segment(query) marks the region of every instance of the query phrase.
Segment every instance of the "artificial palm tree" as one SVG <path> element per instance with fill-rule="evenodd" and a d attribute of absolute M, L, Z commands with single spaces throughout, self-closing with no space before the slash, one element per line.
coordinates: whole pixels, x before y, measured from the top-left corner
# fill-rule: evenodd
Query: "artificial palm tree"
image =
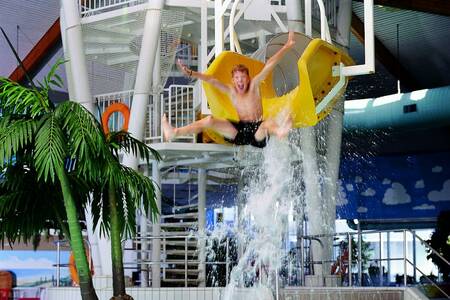
<path fill-rule="evenodd" d="M 54 73 L 62 62 L 58 62 L 40 84 L 40 89 L 24 87 L 5 78 L 0 78 L 0 109 L 3 115 L 0 125 L 0 168 L 13 164 L 17 155 L 27 152 L 32 158 L 30 162 L 31 168 L 36 170 L 37 181 L 55 184 L 59 186 L 63 199 L 71 247 L 74 255 L 80 282 L 81 295 L 83 300 L 98 299 L 93 286 L 79 221 L 80 217 L 69 174 L 72 173 L 88 182 L 99 177 L 102 157 L 106 157 L 106 150 L 99 125 L 94 116 L 77 103 L 68 101 L 55 107 L 48 97 L 51 85 L 62 87 L 62 79 Z M 69 159 L 76 161 L 76 167 L 71 169 L 66 167 L 65 162 Z"/>
<path fill-rule="evenodd" d="M 158 213 L 158 209 L 156 205 L 154 187 L 153 183 L 151 179 L 132 169 L 120 164 L 119 159 L 119 152 L 126 152 L 131 153 L 145 159 L 148 164 L 151 154 L 155 159 L 159 159 L 159 154 L 148 146 L 132 137 L 128 133 L 122 131 L 105 134 L 105 141 L 108 147 L 110 155 L 103 166 L 102 174 L 93 194 L 92 210 L 95 227 L 100 223 L 102 233 L 110 235 L 111 243 L 112 270 L 113 280 L 113 300 L 126 299 L 132 299 L 132 297 L 126 294 L 123 264 L 122 239 L 135 235 L 137 226 L 135 216 L 138 209 L 142 208 L 145 213 L 150 213 L 151 220 Z"/>
<path fill-rule="evenodd" d="M 60 61 L 52 69 L 39 90 L 35 88 L 27 88 L 0 77 L 0 108 L 3 112 L 3 117 L 0 122 L 0 142 L 5 141 L 0 148 L 0 163 L 4 168 L 6 174 L 20 173 L 20 177 L 10 176 L 2 181 L 0 187 L 0 229 L 5 228 L 4 232 L 0 237 L 12 241 L 19 237 L 26 241 L 50 226 L 61 229 L 70 240 L 72 248 L 80 243 L 79 234 L 75 234 L 75 240 L 71 239 L 73 231 L 81 231 L 78 221 L 83 218 L 83 207 L 92 199 L 92 210 L 95 226 L 100 225 L 103 233 L 111 236 L 114 299 L 129 299 L 125 292 L 125 287 L 121 240 L 135 234 L 136 226 L 135 212 L 140 206 L 153 217 L 159 212 L 156 205 L 153 181 L 137 172 L 120 164 L 118 153 L 122 151 L 132 153 L 149 162 L 150 156 L 159 159 L 158 153 L 125 132 L 114 132 L 104 135 L 100 125 L 93 116 L 76 103 L 66 102 L 56 107 L 48 100 L 50 85 L 62 86 L 62 81 L 55 73 Z M 38 193 L 42 195 L 50 195 L 39 206 L 49 208 L 44 211 L 53 215 L 42 214 L 37 221 L 32 218 L 26 219 L 22 222 L 5 222 L 20 213 L 26 215 L 37 211 L 28 210 L 29 205 L 21 205 L 19 210 L 10 202 L 18 202 L 20 194 L 23 203 L 36 203 L 32 197 L 26 197 Z M 73 248 L 82 291 L 83 299 L 95 299 L 92 283 L 89 270 L 84 271 L 85 250 L 81 254 Z M 58 199 L 64 199 L 65 211 L 61 211 L 62 206 Z M 76 256 L 84 256 L 80 265 Z M 66 228 L 65 218 L 72 227 Z M 24 181 L 18 182 L 22 177 L 26 179 L 26 187 Z M 55 185 L 59 185 L 60 189 L 55 190 Z M 76 222 L 68 220 L 75 217 Z M 85 289 L 91 290 L 86 294 Z M 23 191 L 30 191 L 29 195 Z"/>

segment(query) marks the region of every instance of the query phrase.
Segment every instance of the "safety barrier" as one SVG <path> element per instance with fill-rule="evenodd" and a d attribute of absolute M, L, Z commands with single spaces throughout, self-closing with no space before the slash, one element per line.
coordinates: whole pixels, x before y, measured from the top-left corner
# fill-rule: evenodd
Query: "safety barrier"
<path fill-rule="evenodd" d="M 142 4 L 148 2 L 148 0 L 79 0 L 78 5 L 79 3 L 79 12 L 81 17 L 85 17 L 98 14 L 116 9 Z"/>
<path fill-rule="evenodd" d="M 159 97 L 158 101 L 152 101 L 152 97 L 149 97 L 145 122 L 144 141 L 149 144 L 153 143 L 162 142 L 163 138 L 161 132 L 161 116 L 165 112 L 171 125 L 178 127 L 187 125 L 196 120 L 195 100 L 196 96 L 195 87 L 191 85 L 171 85 L 163 91 Z M 122 103 L 127 105 L 130 109 L 133 101 L 133 90 L 128 90 L 119 92 L 95 95 L 93 98 L 98 110 L 97 116 L 100 118 L 107 108 L 114 103 Z M 123 128 L 124 118 L 122 114 L 115 113 L 110 116 L 108 126 L 111 131 L 117 131 Z M 189 136 L 180 137 L 179 140 L 185 142 L 195 142 L 196 137 L 193 135 Z"/>

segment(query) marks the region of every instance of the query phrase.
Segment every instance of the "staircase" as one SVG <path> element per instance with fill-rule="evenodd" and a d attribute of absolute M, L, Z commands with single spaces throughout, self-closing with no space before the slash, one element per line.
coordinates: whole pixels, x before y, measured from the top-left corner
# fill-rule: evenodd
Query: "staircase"
<path fill-rule="evenodd" d="M 161 215 L 161 236 L 168 237 L 161 241 L 162 248 L 161 251 L 163 259 L 162 267 L 162 287 L 197 287 L 199 283 L 199 254 L 197 248 L 198 243 L 194 233 L 197 229 L 198 225 L 198 207 L 197 203 L 192 203 L 187 205 L 173 206 L 172 210 L 172 214 Z"/>

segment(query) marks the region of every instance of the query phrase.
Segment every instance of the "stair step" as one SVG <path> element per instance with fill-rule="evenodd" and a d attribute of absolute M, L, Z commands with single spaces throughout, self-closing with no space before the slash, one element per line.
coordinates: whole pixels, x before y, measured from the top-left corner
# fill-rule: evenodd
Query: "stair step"
<path fill-rule="evenodd" d="M 172 265 L 185 265 L 186 263 L 187 262 L 183 259 L 169 259 L 165 261 L 164 262 L 164 263 Z M 189 265 L 197 265 L 201 262 L 197 260 L 188 260 L 187 263 Z"/>
<path fill-rule="evenodd" d="M 174 218 L 185 218 L 194 217 L 198 217 L 198 213 L 196 212 L 191 212 L 187 213 L 183 213 L 177 214 L 165 215 L 161 216 L 161 219 Z"/>
<path fill-rule="evenodd" d="M 181 206 L 175 206 L 174 205 L 173 210 L 178 210 L 192 208 L 196 208 L 198 207 L 198 203 L 192 203 L 194 204 L 190 204 Z"/>
<path fill-rule="evenodd" d="M 166 240 L 165 244 L 167 245 L 165 246 L 185 246 L 185 244 L 186 244 L 184 240 L 174 241 L 176 240 Z M 187 244 L 188 248 L 190 246 L 197 246 L 198 242 L 195 240 L 188 240 Z"/>
<path fill-rule="evenodd" d="M 162 233 L 161 231 L 161 236 L 171 237 L 172 240 L 174 236 L 179 236 L 180 240 L 182 237 L 183 241 L 185 237 L 189 237 L 188 238 L 193 240 L 197 240 L 196 236 L 196 232 L 192 231 L 172 231 L 174 232 L 168 231 L 163 231 Z"/>
<path fill-rule="evenodd" d="M 167 279 L 161 279 L 165 282 L 179 283 L 183 283 L 185 282 L 185 278 L 181 279 L 165 278 Z M 188 277 L 187 282 L 190 283 L 197 283 L 201 281 L 198 279 L 189 279 Z"/>
<path fill-rule="evenodd" d="M 196 227 L 198 226 L 198 222 L 179 222 L 177 223 L 162 223 L 160 224 L 161 228 L 171 228 L 188 227 Z"/>
<path fill-rule="evenodd" d="M 166 268 L 165 271 L 166 273 L 177 274 L 183 274 L 183 276 L 186 272 L 186 270 L 188 274 L 195 275 L 199 273 L 201 271 L 197 269 L 187 269 L 187 270 L 183 268 L 184 269 L 170 269 Z"/>
<path fill-rule="evenodd" d="M 165 254 L 168 255 L 185 255 L 186 253 L 187 252 L 188 256 L 194 256 L 198 255 L 198 251 L 196 250 L 190 250 L 188 249 L 187 251 L 184 249 L 166 249 Z"/>

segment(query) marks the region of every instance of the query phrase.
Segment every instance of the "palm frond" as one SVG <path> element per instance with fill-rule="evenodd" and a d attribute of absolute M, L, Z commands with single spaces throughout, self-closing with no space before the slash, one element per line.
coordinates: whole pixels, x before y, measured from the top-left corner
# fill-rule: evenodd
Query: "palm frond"
<path fill-rule="evenodd" d="M 110 132 L 106 137 L 107 142 L 110 147 L 112 152 L 117 156 L 118 152 L 122 150 L 126 152 L 145 159 L 148 164 L 151 157 L 157 160 L 162 159 L 159 153 L 141 141 L 133 137 L 130 133 L 123 131 L 117 131 L 115 132 Z"/>
<path fill-rule="evenodd" d="M 92 114 L 88 112 L 85 108 L 76 102 L 66 101 L 58 106 L 55 110 L 55 113 L 62 122 L 62 128 L 68 137 L 68 141 L 70 149 L 70 156 L 77 159 L 77 171 L 84 176 L 89 176 L 92 178 L 99 176 L 99 159 L 107 155 L 105 147 L 105 143 L 101 129 L 98 122 Z"/>
<path fill-rule="evenodd" d="M 0 180 L 0 241 L 3 245 L 6 241 L 10 243 L 20 240 L 27 242 L 31 240 L 42 232 L 51 228 L 58 230 L 64 225 L 60 223 L 55 216 L 55 212 L 64 215 L 64 208 L 61 199 L 62 195 L 56 185 L 38 182 L 36 171 L 26 163 L 22 165 L 22 161 L 17 161 L 13 164 L 9 164 L 3 171 L 2 180 Z"/>
<path fill-rule="evenodd" d="M 53 113 L 48 115 L 41 119 L 42 124 L 36 134 L 35 148 L 35 152 L 34 156 L 36 168 L 38 173 L 38 179 L 42 179 L 46 182 L 49 178 L 53 183 L 55 180 L 55 175 L 59 168 L 64 168 L 64 161 L 66 157 L 66 142 L 63 131 L 61 129 L 58 118 Z"/>
<path fill-rule="evenodd" d="M 12 160 L 15 155 L 22 149 L 32 143 L 34 139 L 34 135 L 36 131 L 38 122 L 33 119 L 20 119 L 16 120 L 8 116 L 6 116 L 0 119 L 0 167 Z"/>
<path fill-rule="evenodd" d="M 39 115 L 49 111 L 50 105 L 50 100 L 42 95 L 38 90 L 26 87 L 21 85 L 6 78 L 0 77 L 0 109 L 18 114 L 30 114 L 33 118 Z"/>

